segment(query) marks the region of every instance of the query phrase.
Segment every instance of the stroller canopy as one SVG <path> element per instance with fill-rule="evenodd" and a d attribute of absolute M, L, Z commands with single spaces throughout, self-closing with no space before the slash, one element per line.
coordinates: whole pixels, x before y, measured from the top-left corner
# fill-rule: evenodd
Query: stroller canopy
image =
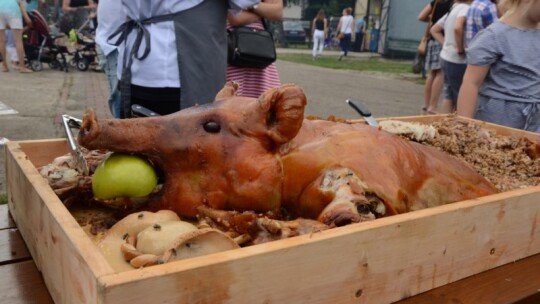
<path fill-rule="evenodd" d="M 42 43 L 43 39 L 47 39 L 47 43 L 53 44 L 53 40 L 51 37 L 49 27 L 44 17 L 37 11 L 33 9 L 33 11 L 28 12 L 29 17 L 32 21 L 33 27 L 26 31 L 27 39 L 27 43 L 33 46 L 38 46 Z"/>

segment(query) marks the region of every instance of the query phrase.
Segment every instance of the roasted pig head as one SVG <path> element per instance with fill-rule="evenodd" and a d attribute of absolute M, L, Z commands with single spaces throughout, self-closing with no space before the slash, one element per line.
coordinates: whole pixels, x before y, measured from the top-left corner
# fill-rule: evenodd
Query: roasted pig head
<path fill-rule="evenodd" d="M 98 120 L 94 111 L 89 109 L 85 114 L 78 139 L 80 144 L 89 149 L 100 149 L 144 155 L 165 174 L 163 188 L 152 197 L 148 210 L 170 209 L 182 216 L 193 217 L 197 215 L 197 207 L 202 205 L 221 210 L 247 210 L 278 213 L 283 210 L 293 217 L 317 219 L 330 226 L 337 226 L 478 197 L 496 192 L 495 187 L 463 162 L 433 148 L 408 141 L 379 129 L 359 123 L 342 123 L 323 120 L 304 120 L 306 96 L 299 86 L 288 84 L 268 91 L 257 99 L 234 96 L 238 85 L 228 82 L 213 103 L 193 107 L 166 116 L 117 120 Z"/>

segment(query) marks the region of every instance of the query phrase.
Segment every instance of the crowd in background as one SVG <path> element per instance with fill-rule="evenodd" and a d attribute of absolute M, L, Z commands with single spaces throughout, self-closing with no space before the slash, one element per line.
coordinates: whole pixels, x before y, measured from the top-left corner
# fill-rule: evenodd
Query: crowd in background
<path fill-rule="evenodd" d="M 280 21 L 283 14 L 283 0 L 230 0 L 218 5 L 210 0 L 175 1 L 119 0 L 64 0 L 57 20 L 60 30 L 67 34 L 82 22 L 91 19 L 96 32 L 97 52 L 101 67 L 107 76 L 110 94 L 109 101 L 111 112 L 116 118 L 129 118 L 133 104 L 141 105 L 162 116 L 190 106 L 213 101 L 213 97 L 226 81 L 233 80 L 240 84 L 239 96 L 257 97 L 265 91 L 280 84 L 279 74 L 274 63 L 262 68 L 247 68 L 227 64 L 226 35 L 217 34 L 242 26 L 261 30 L 265 28 L 264 20 Z M 429 71 L 424 88 L 424 110 L 427 114 L 452 113 L 540 133 L 540 0 L 431 0 L 419 14 L 418 19 L 428 23 L 427 34 L 428 42 L 425 68 Z M 1 0 L 0 5 L 0 52 L 3 72 L 9 72 L 11 68 L 24 73 L 32 72 L 26 66 L 22 35 L 25 27 L 33 27 L 27 12 L 41 9 L 43 0 Z M 351 7 L 343 8 L 336 31 L 341 50 L 338 60 L 348 55 L 352 42 L 363 39 L 366 18 L 353 19 Z M 329 23 L 322 9 L 311 22 L 313 41 L 313 60 L 323 55 L 325 40 L 329 35 Z M 190 39 L 191 44 L 178 43 L 183 39 Z M 444 98 L 439 105 L 441 93 Z"/>
<path fill-rule="evenodd" d="M 425 87 L 425 111 L 430 114 L 456 112 L 460 115 L 511 127 L 540 133 L 540 44 L 540 0 L 433 0 L 420 13 L 418 19 L 428 23 L 429 42 L 427 51 L 426 66 L 429 72 Z M 444 97 L 440 107 L 437 102 L 443 89 Z"/>

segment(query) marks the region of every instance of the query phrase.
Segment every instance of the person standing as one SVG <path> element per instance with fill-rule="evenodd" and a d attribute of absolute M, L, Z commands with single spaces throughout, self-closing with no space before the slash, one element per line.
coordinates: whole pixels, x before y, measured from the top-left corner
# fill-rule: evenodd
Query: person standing
<path fill-rule="evenodd" d="M 117 65 L 118 61 L 118 50 L 117 46 L 110 44 L 107 40 L 110 35 L 125 21 L 126 17 L 122 8 L 121 2 L 117 0 L 102 0 L 98 3 L 97 14 L 98 25 L 96 29 L 96 35 L 95 39 L 96 45 L 96 51 L 99 59 L 99 63 L 101 68 L 107 77 L 109 93 L 108 102 L 112 116 L 116 118 L 126 118 L 121 115 L 120 91 L 118 89 Z"/>
<path fill-rule="evenodd" d="M 121 97 L 121 109 L 123 117 L 131 117 L 131 104 L 138 104 L 162 115 L 170 114 L 185 108 L 214 101 L 214 97 L 225 84 L 227 57 L 226 17 L 229 8 L 237 11 L 248 8 L 255 8 L 261 0 L 233 0 L 225 1 L 203 0 L 117 0 L 122 2 L 122 7 L 129 19 L 108 39 L 110 43 L 118 46 L 118 60 L 119 64 L 117 72 Z"/>
<path fill-rule="evenodd" d="M 273 63 L 263 68 L 252 68 L 235 66 L 228 64 L 226 70 L 226 81 L 235 81 L 240 85 L 236 95 L 241 96 L 257 98 L 268 89 L 277 87 L 281 84 L 276 65 Z M 262 19 L 266 19 L 276 21 L 282 21 L 283 5 L 282 0 L 264 0 L 259 3 L 248 10 L 244 10 L 235 15 L 231 13 L 228 14 L 228 29 L 240 26 L 245 26 L 256 29 L 264 29 L 264 24 Z"/>
<path fill-rule="evenodd" d="M 22 0 L 0 0 L 0 54 L 3 59 L 2 66 L 2 72 L 9 72 L 6 45 L 6 28 L 11 28 L 19 62 L 19 72 L 24 73 L 31 73 L 32 71 L 25 66 L 25 54 L 22 37 L 23 27 L 23 18 L 28 26 L 32 26 L 32 22 L 26 11 L 25 5 Z"/>
<path fill-rule="evenodd" d="M 429 114 L 436 114 L 439 100 L 443 86 L 444 81 L 439 57 L 442 45 L 430 36 L 429 34 L 426 59 L 426 68 L 429 72 L 425 82 L 424 91 L 424 104 L 423 111 Z M 449 11 L 453 1 L 451 0 L 433 0 L 425 6 L 418 16 L 418 21 L 427 22 L 429 28 L 434 24 Z"/>
<path fill-rule="evenodd" d="M 64 0 L 62 4 L 62 9 L 63 13 L 60 19 L 58 26 L 61 32 L 62 32 L 68 36 L 71 30 L 80 28 L 91 16 L 93 10 L 95 10 L 96 5 L 94 0 Z"/>
<path fill-rule="evenodd" d="M 351 14 L 352 14 L 352 8 L 348 7 L 342 10 L 342 16 L 339 21 L 336 32 L 338 33 L 338 37 L 340 37 L 340 42 L 341 52 L 338 60 L 341 61 L 343 57 L 347 55 L 350 48 L 351 41 L 355 41 L 351 34 L 354 32 L 354 19 Z"/>
<path fill-rule="evenodd" d="M 467 68 L 459 95 L 457 114 L 462 116 L 469 117 L 514 128 L 540 133 L 540 58 L 538 50 L 540 50 L 540 0 L 503 0 L 501 5 L 507 8 L 504 16 L 477 34 L 472 41 L 467 51 Z"/>
<path fill-rule="evenodd" d="M 324 42 L 326 37 L 328 33 L 328 23 L 324 9 L 320 9 L 317 14 L 317 16 L 313 19 L 311 29 L 312 34 L 313 38 L 313 44 L 312 55 L 314 60 L 317 56 L 322 56 L 324 47 Z"/>
<path fill-rule="evenodd" d="M 469 10 L 467 14 L 466 29 L 465 34 L 465 45 L 468 46 L 472 40 L 475 35 L 481 30 L 485 28 L 491 24 L 498 19 L 498 12 L 496 3 L 490 0 L 474 0 L 471 4 Z"/>
<path fill-rule="evenodd" d="M 445 114 L 451 113 L 456 110 L 458 95 L 466 68 L 465 56 L 464 37 L 466 18 L 471 0 L 456 0 L 449 13 L 440 19 L 431 29 L 431 33 L 435 40 L 443 45 L 440 55 L 441 63 L 444 79 L 444 98 L 441 107 L 440 113 Z"/>
<path fill-rule="evenodd" d="M 364 30 L 365 22 L 365 17 L 366 19 L 365 15 L 364 17 L 358 19 L 356 22 L 355 44 L 354 44 L 353 48 L 355 51 L 362 52 L 363 50 L 363 42 L 364 34 L 365 28 Z"/>

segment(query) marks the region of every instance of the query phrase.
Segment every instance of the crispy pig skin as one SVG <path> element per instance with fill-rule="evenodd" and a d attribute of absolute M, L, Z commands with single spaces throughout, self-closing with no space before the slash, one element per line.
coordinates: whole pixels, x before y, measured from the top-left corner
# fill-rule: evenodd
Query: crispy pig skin
<path fill-rule="evenodd" d="M 152 210 L 170 209 L 182 216 L 193 217 L 197 215 L 197 207 L 203 205 L 220 210 L 251 210 L 257 212 L 280 212 L 283 208 L 292 216 L 317 219 L 331 202 L 341 198 L 337 193 L 346 193 L 345 198 L 358 204 L 366 193 L 373 193 L 384 202 L 385 216 L 488 195 L 496 192 L 495 187 L 465 163 L 433 148 L 408 141 L 386 132 L 363 124 L 350 124 L 342 122 L 304 119 L 306 96 L 299 86 L 288 84 L 268 91 L 257 99 L 234 96 L 238 85 L 228 82 L 213 103 L 194 107 L 161 117 L 103 120 L 98 120 L 93 109 L 85 113 L 78 140 L 81 145 L 89 149 L 100 149 L 144 155 L 164 173 L 165 182 L 161 191 L 152 197 L 148 208 Z M 351 182 L 340 184 L 330 178 L 328 172 L 346 168 Z M 338 187 L 351 187 L 348 191 L 338 191 Z M 339 185 L 334 188 L 322 185 Z"/>

